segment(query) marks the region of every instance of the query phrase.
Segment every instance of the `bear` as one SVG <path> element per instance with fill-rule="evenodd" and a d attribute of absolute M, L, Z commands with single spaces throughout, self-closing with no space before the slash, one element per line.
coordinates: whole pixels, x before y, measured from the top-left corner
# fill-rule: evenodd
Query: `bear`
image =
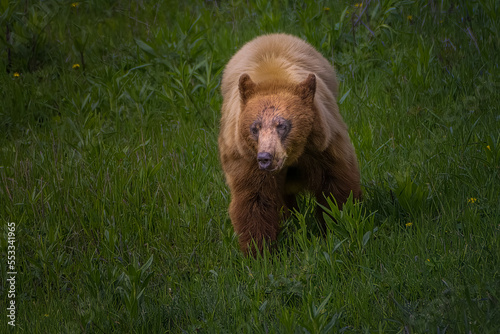
<path fill-rule="evenodd" d="M 257 37 L 246 44 L 230 59 L 223 72 L 221 83 L 221 91 L 223 99 L 218 141 L 220 161 L 231 196 L 229 215 L 243 253 L 255 255 L 263 250 L 264 243 L 269 244 L 277 239 L 281 221 L 290 215 L 290 210 L 297 207 L 296 195 L 302 192 L 310 192 L 319 204 L 326 205 L 326 196 L 333 196 L 340 208 L 352 192 L 354 199 L 360 199 L 362 195 L 358 163 L 354 148 L 349 138 L 348 129 L 339 112 L 337 104 L 338 86 L 333 66 L 312 46 L 300 38 L 286 34 L 270 34 Z"/>

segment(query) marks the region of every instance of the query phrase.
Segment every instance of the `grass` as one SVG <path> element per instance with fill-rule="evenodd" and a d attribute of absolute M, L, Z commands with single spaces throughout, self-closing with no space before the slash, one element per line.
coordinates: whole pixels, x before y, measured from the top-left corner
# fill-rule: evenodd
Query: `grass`
<path fill-rule="evenodd" d="M 77 2 L 47 1 L 1 1 L 0 86 L 0 198 L 1 308 L 5 310 L 9 302 L 7 276 L 8 222 L 16 223 L 16 328 L 9 326 L 5 314 L 0 324 L 2 331 L 43 333 L 104 332 L 181 332 L 324 333 L 328 332 L 433 333 L 497 333 L 500 329 L 500 139 L 499 88 L 500 21 L 498 1 L 364 1 L 361 5 L 348 1 L 196 1 L 188 5 L 174 1 L 93 1 Z M 255 35 L 277 31 L 292 33 L 307 40 L 335 65 L 340 83 L 339 103 L 360 161 L 365 201 L 347 204 L 341 213 L 331 202 L 328 236 L 317 233 L 313 199 L 305 195 L 295 216 L 283 224 L 276 251 L 257 259 L 242 257 L 227 212 L 230 196 L 216 155 L 220 99 L 219 87 L 221 71 L 233 53 Z"/>

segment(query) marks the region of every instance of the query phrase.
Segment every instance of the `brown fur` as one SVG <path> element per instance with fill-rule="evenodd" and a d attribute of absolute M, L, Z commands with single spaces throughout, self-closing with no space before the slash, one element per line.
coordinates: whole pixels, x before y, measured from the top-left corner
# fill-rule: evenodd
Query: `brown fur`
<path fill-rule="evenodd" d="M 352 191 L 355 198 L 361 198 L 360 177 L 356 156 L 347 131 L 347 127 L 338 111 L 336 100 L 338 87 L 333 67 L 315 49 L 300 39 L 286 34 L 274 34 L 259 37 L 248 43 L 234 55 L 226 67 L 222 79 L 223 106 L 219 142 L 220 159 L 232 197 L 229 214 L 243 252 L 247 254 L 253 238 L 259 251 L 265 238 L 268 242 L 276 240 L 281 218 L 280 212 L 288 213 L 288 209 L 296 205 L 295 195 L 304 190 L 314 194 L 319 203 L 327 204 L 323 196 L 332 194 L 341 206 Z"/>

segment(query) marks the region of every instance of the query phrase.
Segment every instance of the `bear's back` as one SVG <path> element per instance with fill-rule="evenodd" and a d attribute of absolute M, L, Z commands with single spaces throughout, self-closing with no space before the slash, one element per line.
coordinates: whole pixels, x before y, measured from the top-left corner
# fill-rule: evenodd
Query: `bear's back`
<path fill-rule="evenodd" d="M 221 88 L 224 98 L 228 98 L 232 94 L 238 93 L 234 90 L 238 85 L 238 81 L 241 74 L 245 73 L 249 75 L 255 83 L 271 80 L 288 82 L 297 84 L 305 80 L 310 73 L 314 73 L 325 85 L 334 97 L 337 98 L 338 86 L 334 70 L 330 64 L 319 52 L 306 42 L 297 37 L 285 34 L 272 34 L 258 37 L 244 45 L 232 58 L 227 65 L 222 78 Z"/>

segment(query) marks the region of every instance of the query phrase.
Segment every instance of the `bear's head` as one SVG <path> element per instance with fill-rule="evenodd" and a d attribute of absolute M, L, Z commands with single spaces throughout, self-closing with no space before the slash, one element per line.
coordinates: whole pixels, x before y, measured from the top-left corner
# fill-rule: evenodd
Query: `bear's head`
<path fill-rule="evenodd" d="M 278 172 L 284 168 L 293 164 L 302 154 L 306 145 L 314 123 L 317 119 L 317 112 L 314 102 L 314 97 L 316 89 L 316 76 L 312 73 L 302 82 L 298 84 L 271 82 L 254 83 L 248 74 L 243 74 L 239 80 L 239 90 L 241 102 L 241 111 L 238 126 L 238 130 L 247 152 L 261 170 Z"/>

